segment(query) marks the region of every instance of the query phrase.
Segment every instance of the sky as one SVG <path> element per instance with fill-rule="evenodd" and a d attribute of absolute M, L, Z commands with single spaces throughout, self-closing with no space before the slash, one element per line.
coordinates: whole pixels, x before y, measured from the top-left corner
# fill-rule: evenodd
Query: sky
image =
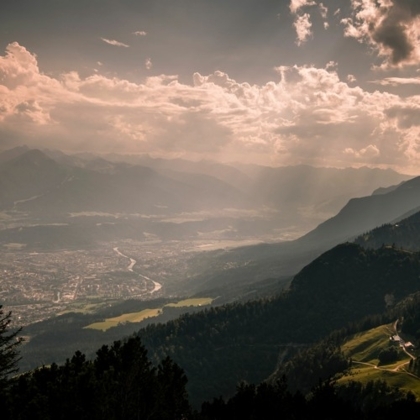
<path fill-rule="evenodd" d="M 67 152 L 128 153 L 145 153 L 158 157 L 254 163 L 274 166 L 304 164 L 333 167 L 377 166 L 420 175 L 420 0 L 40 0 L 0 0 L 0 151 L 25 144 L 31 147 L 57 149 Z"/>

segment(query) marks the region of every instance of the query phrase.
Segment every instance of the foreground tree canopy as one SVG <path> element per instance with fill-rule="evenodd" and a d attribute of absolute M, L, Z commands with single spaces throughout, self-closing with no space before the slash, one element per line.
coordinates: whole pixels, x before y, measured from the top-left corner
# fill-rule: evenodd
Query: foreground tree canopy
<path fill-rule="evenodd" d="M 190 408 L 185 387 L 187 380 L 183 370 L 168 358 L 164 359 L 157 367 L 153 367 L 147 357 L 147 352 L 137 337 L 133 337 L 123 342 L 117 341 L 111 346 L 103 346 L 97 351 L 95 360 L 87 360 L 84 354 L 77 352 L 61 366 L 53 364 L 19 376 L 9 381 L 9 387 L 2 392 L 2 419 L 55 419 L 136 419 L 177 420 L 189 415 Z"/>
<path fill-rule="evenodd" d="M 16 371 L 17 351 L 17 332 L 9 332 L 10 313 L 2 316 L 3 361 L 2 370 L 3 385 L 0 391 L 0 411 L 2 420 L 52 420 L 83 419 L 96 420 L 139 419 L 162 420 L 249 420 L 286 418 L 307 420 L 319 417 L 326 419 L 390 419 L 402 413 L 420 416 L 420 404 L 415 401 L 414 395 L 390 387 L 384 382 L 370 382 L 365 386 L 355 382 L 339 387 L 329 380 L 321 382 L 306 395 L 299 390 L 291 392 L 286 375 L 273 382 L 256 385 L 243 383 L 239 385 L 235 394 L 226 400 L 221 397 L 214 398 L 212 402 L 203 402 L 200 413 L 191 409 L 186 389 L 187 378 L 183 370 L 167 356 L 155 367 L 149 360 L 146 349 L 137 335 L 122 341 L 116 341 L 110 346 L 104 345 L 97 351 L 94 360 L 88 360 L 84 354 L 78 351 L 62 365 L 52 364 L 21 375 L 10 376 Z"/>
<path fill-rule="evenodd" d="M 12 374 L 18 372 L 17 364 L 19 360 L 18 351 L 18 347 L 22 340 L 18 336 L 20 329 L 13 331 L 10 330 L 11 312 L 5 313 L 0 304 L 0 388 L 2 388 L 6 385 L 8 377 Z"/>

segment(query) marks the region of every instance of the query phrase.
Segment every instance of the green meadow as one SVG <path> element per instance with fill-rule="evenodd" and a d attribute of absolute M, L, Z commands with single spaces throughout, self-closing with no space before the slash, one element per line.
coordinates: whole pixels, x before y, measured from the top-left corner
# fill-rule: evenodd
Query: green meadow
<path fill-rule="evenodd" d="M 123 314 L 117 317 L 108 318 L 103 321 L 92 323 L 84 328 L 87 328 L 105 331 L 120 324 L 129 322 L 134 323 L 138 323 L 148 318 L 157 317 L 162 313 L 164 307 L 180 308 L 185 307 L 200 307 L 212 304 L 213 298 L 192 298 L 173 303 L 166 304 L 162 307 L 145 309 L 139 312 L 136 312 Z"/>
<path fill-rule="evenodd" d="M 383 325 L 373 329 L 356 334 L 349 339 L 346 343 L 342 345 L 342 350 L 347 356 L 352 358 L 354 361 L 363 362 L 367 362 L 377 365 L 379 362 L 378 356 L 381 350 L 387 348 L 389 345 L 389 337 L 394 334 L 392 324 L 387 325 Z"/>
<path fill-rule="evenodd" d="M 161 312 L 161 309 L 146 309 L 139 312 L 123 314 L 123 315 L 117 317 L 105 319 L 104 321 L 100 322 L 96 322 L 84 328 L 88 328 L 95 329 L 105 331 L 120 324 L 128 322 L 137 323 L 142 321 L 147 318 L 154 317 L 158 316 Z"/>
<path fill-rule="evenodd" d="M 192 299 L 187 299 L 180 301 L 176 303 L 170 303 L 164 306 L 171 307 L 178 307 L 176 308 L 182 307 L 186 307 L 193 306 L 193 307 L 210 305 L 214 299 L 210 298 L 190 298 Z"/>
<path fill-rule="evenodd" d="M 387 324 L 367 331 L 356 334 L 353 336 L 342 345 L 342 349 L 346 356 L 351 358 L 353 362 L 350 372 L 338 380 L 338 383 L 344 383 L 348 381 L 358 381 L 365 384 L 370 381 L 377 380 L 384 380 L 390 385 L 407 391 L 409 390 L 414 393 L 417 399 L 420 399 L 420 379 L 406 371 L 406 367 L 410 361 L 410 358 L 401 348 L 398 353 L 398 360 L 388 364 L 380 364 L 378 356 L 381 350 L 388 348 L 391 344 L 389 338 L 394 332 L 392 324 Z"/>

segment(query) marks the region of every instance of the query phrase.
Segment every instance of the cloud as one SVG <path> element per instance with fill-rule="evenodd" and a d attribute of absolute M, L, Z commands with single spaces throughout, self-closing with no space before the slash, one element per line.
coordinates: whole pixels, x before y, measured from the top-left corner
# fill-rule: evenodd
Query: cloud
<path fill-rule="evenodd" d="M 351 0 L 352 8 L 352 16 L 341 20 L 345 27 L 345 36 L 354 38 L 369 45 L 384 59 L 382 67 L 399 67 L 407 65 L 414 65 L 420 63 L 420 2 L 417 0 Z"/>
<path fill-rule="evenodd" d="M 371 158 L 376 157 L 380 155 L 380 152 L 377 146 L 373 145 L 368 145 L 368 146 L 359 150 L 355 150 L 351 148 L 345 148 L 344 153 L 351 155 L 352 155 L 358 159 L 363 158 Z"/>
<path fill-rule="evenodd" d="M 145 66 L 147 70 L 150 70 L 151 69 L 153 65 L 151 59 L 149 58 L 148 57 L 145 61 Z"/>
<path fill-rule="evenodd" d="M 147 32 L 143 31 L 137 31 L 133 32 L 134 35 L 139 36 L 146 36 L 147 34 Z"/>
<path fill-rule="evenodd" d="M 329 27 L 330 26 L 327 20 L 328 12 L 328 8 L 322 3 L 319 4 L 319 9 L 321 16 L 324 20 L 323 25 L 325 30 L 327 30 Z"/>
<path fill-rule="evenodd" d="M 326 64 L 325 68 L 328 70 L 330 69 L 334 69 L 338 67 L 338 63 L 334 61 L 330 61 Z"/>
<path fill-rule="evenodd" d="M 129 45 L 123 43 L 115 40 L 111 40 L 104 38 L 100 38 L 101 40 L 110 45 L 116 46 L 120 47 L 129 48 Z"/>
<path fill-rule="evenodd" d="M 328 9 L 323 3 L 320 3 L 319 6 L 320 13 L 323 19 L 327 19 Z"/>
<path fill-rule="evenodd" d="M 306 42 L 307 40 L 312 34 L 311 30 L 312 24 L 310 20 L 310 15 L 307 13 L 303 14 L 305 15 L 297 16 L 294 22 L 294 25 L 296 32 L 297 37 L 296 42 L 298 46 L 299 46 Z"/>
<path fill-rule="evenodd" d="M 384 86 L 390 86 L 409 85 L 420 85 L 420 79 L 419 77 L 415 78 L 409 78 L 393 77 L 390 77 L 379 80 L 375 80 L 370 82 L 373 83 L 378 84 Z"/>
<path fill-rule="evenodd" d="M 292 14 L 296 14 L 301 8 L 309 6 L 313 6 L 316 5 L 315 1 L 309 0 L 291 0 L 290 3 L 289 7 L 290 11 Z"/>
<path fill-rule="evenodd" d="M 302 15 L 297 14 L 302 8 L 316 5 L 315 1 L 309 0 L 291 0 L 289 7 L 291 14 L 294 15 L 294 20 L 293 25 L 295 29 L 296 33 L 296 44 L 299 46 L 306 42 L 308 38 L 313 34 L 311 30 L 312 26 L 309 13 L 305 13 Z M 321 2 L 320 9 L 322 14 L 326 9 Z"/>
<path fill-rule="evenodd" d="M 405 129 L 409 129 L 413 127 L 420 127 L 420 108 L 419 104 L 415 105 L 414 104 L 409 106 L 393 106 L 386 110 L 386 115 L 390 118 L 396 121 L 399 127 Z"/>
<path fill-rule="evenodd" d="M 109 152 L 144 153 L 165 157 L 206 158 L 269 164 L 305 164 L 346 166 L 362 164 L 389 165 L 415 171 L 420 163 L 420 95 L 404 98 L 385 92 L 370 92 L 341 80 L 332 62 L 324 68 L 309 66 L 282 66 L 277 68 L 278 76 L 273 80 L 260 85 L 237 81 L 221 70 L 207 75 L 194 73 L 190 84 L 181 82 L 176 75 L 155 75 L 140 83 L 101 74 L 82 76 L 74 71 L 56 77 L 41 73 L 36 56 L 17 43 L 7 46 L 5 55 L 0 57 L 0 135 L 6 139 L 20 139 L 20 142 L 40 147 L 59 148 L 70 151 L 88 150 Z"/>
<path fill-rule="evenodd" d="M 28 52 L 25 47 L 21 46 L 16 42 L 13 42 L 6 47 L 6 57 L 0 57 L 0 81 L 2 85 L 10 89 L 14 89 L 22 85 L 29 86 L 36 84 L 38 82 L 37 77 L 39 75 L 39 71 L 36 56 Z"/>

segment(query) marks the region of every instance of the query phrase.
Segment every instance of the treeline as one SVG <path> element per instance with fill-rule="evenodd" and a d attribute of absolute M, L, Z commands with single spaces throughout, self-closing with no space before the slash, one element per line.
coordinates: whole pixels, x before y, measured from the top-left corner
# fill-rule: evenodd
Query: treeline
<path fill-rule="evenodd" d="M 359 320 L 350 322 L 345 326 L 330 333 L 327 337 L 312 345 L 299 350 L 287 360 L 279 365 L 270 377 L 269 382 L 273 383 L 283 376 L 287 376 L 289 388 L 294 391 L 307 392 L 319 382 L 345 374 L 352 364 L 352 360 L 345 356 L 340 347 L 350 336 L 365 331 L 399 320 L 399 328 L 404 335 L 414 339 L 415 348 L 419 349 L 420 339 L 420 291 L 404 299 L 395 306 L 380 314 L 369 315 Z M 382 350 L 378 355 L 380 364 L 390 363 L 398 360 L 400 351 L 396 346 L 392 346 Z M 420 359 L 410 360 L 409 371 L 420 377 Z"/>
<path fill-rule="evenodd" d="M 417 359 L 411 359 L 409 363 L 408 371 L 413 374 L 419 377 L 420 377 L 420 359 L 416 358 Z"/>
<path fill-rule="evenodd" d="M 268 379 L 268 383 L 274 383 L 284 376 L 288 378 L 288 385 L 290 390 L 307 393 L 321 381 L 325 381 L 346 374 L 348 370 L 352 365 L 352 361 L 342 352 L 341 347 L 344 341 L 354 334 L 374 328 L 394 321 L 398 316 L 396 310 L 389 311 L 382 314 L 376 314 L 367 316 L 359 320 L 350 322 L 345 326 L 332 332 L 326 337 L 314 344 L 299 349 L 287 359 L 278 365 L 274 372 Z"/>
<path fill-rule="evenodd" d="M 288 384 L 291 391 L 300 391 L 306 394 L 320 381 L 324 381 L 344 372 L 351 366 L 351 361 L 346 358 L 338 343 L 331 339 L 326 339 L 300 352 L 285 363 L 280 366 L 272 376 L 270 382 L 276 382 L 283 376 L 288 378 Z"/>
<path fill-rule="evenodd" d="M 413 395 L 388 386 L 383 381 L 369 382 L 364 386 L 354 381 L 340 387 L 330 380 L 321 382 L 306 395 L 299 390 L 292 391 L 285 376 L 271 383 L 264 382 L 258 385 L 241 383 L 232 397 L 226 400 L 220 396 L 203 403 L 200 410 L 191 410 L 185 387 L 187 380 L 184 371 L 169 358 L 164 359 L 154 368 L 147 356 L 146 350 L 138 338 L 132 337 L 123 342 L 117 340 L 111 347 L 103 346 L 97 351 L 95 360 L 88 361 L 83 353 L 77 352 L 61 366 L 53 364 L 8 380 L 0 389 L 0 411 L 2 420 L 88 420 L 125 420 L 129 419 L 178 420 L 268 420 L 282 418 L 293 420 L 311 420 L 315 418 L 349 420 L 379 419 L 384 420 L 407 414 L 414 416 L 420 415 L 420 403 L 416 402 Z"/>
<path fill-rule="evenodd" d="M 312 344 L 344 325 L 348 325 L 341 334 L 347 334 L 364 324 L 365 328 L 390 317 L 380 314 L 373 319 L 365 318 L 373 314 L 379 314 L 419 288 L 420 254 L 406 252 L 396 249 L 384 248 L 377 250 L 367 250 L 357 245 L 348 243 L 335 247 L 304 268 L 293 280 L 290 291 L 273 298 L 213 308 L 193 315 L 186 315 L 163 325 L 152 325 L 138 332 L 155 361 L 168 355 L 184 368 L 189 379 L 188 390 L 194 405 L 215 395 L 232 395 L 237 381 L 244 380 L 253 383 L 260 382 L 272 374 L 278 362 L 280 351 L 289 346 L 288 359 L 299 346 Z M 385 321 L 390 322 L 396 318 Z"/>
<path fill-rule="evenodd" d="M 37 369 L 9 380 L 0 390 L 0 411 L 2 420 L 22 420 L 26 419 L 47 420 L 88 420 L 146 419 L 157 420 L 181 420 L 190 416 L 191 411 L 185 386 L 187 381 L 184 371 L 169 358 L 162 360 L 157 367 L 152 366 L 145 348 L 138 337 L 133 337 L 123 342 L 117 341 L 111 346 L 102 346 L 97 352 L 94 360 L 88 360 L 83 353 L 77 352 L 61 366 L 54 364 Z"/>
<path fill-rule="evenodd" d="M 357 237 L 354 242 L 366 248 L 378 249 L 383 246 L 393 246 L 404 249 L 414 251 L 420 250 L 420 212 L 418 212 L 397 223 L 391 224 L 385 224 Z"/>
<path fill-rule="evenodd" d="M 411 295 L 398 304 L 395 311 L 399 316 L 401 320 L 400 325 L 402 332 L 411 336 L 415 340 L 415 344 L 420 343 L 420 292 Z"/>
<path fill-rule="evenodd" d="M 150 353 L 152 360 L 155 362 L 168 355 L 185 369 L 187 376 L 191 378 L 187 388 L 189 392 L 194 406 L 198 406 L 201 402 L 215 395 L 230 395 L 234 392 L 236 384 L 241 380 L 258 383 L 271 374 L 277 361 L 280 340 L 277 334 L 272 334 L 277 299 L 266 299 L 242 304 L 236 304 L 208 309 L 200 313 L 183 315 L 178 319 L 162 325 L 151 325 L 140 331 L 139 335 Z M 287 337 L 290 331 L 284 330 L 284 336 Z"/>
<path fill-rule="evenodd" d="M 399 418 L 403 415 L 409 415 L 413 418 L 420 416 L 420 403 L 416 402 L 413 394 L 403 392 L 398 389 L 389 387 L 384 381 L 372 381 L 364 385 L 357 382 L 350 382 L 343 386 L 337 386 L 331 381 L 320 382 L 307 397 L 298 391 L 293 394 L 288 388 L 286 379 L 283 377 L 274 384 L 263 383 L 257 386 L 250 384 L 243 384 L 239 386 L 235 395 L 226 401 L 221 398 L 215 398 L 212 402 L 202 404 L 202 410 L 196 419 L 205 420 L 275 420 L 281 418 L 293 420 L 307 420 L 317 418 L 325 420 L 383 420 Z"/>

